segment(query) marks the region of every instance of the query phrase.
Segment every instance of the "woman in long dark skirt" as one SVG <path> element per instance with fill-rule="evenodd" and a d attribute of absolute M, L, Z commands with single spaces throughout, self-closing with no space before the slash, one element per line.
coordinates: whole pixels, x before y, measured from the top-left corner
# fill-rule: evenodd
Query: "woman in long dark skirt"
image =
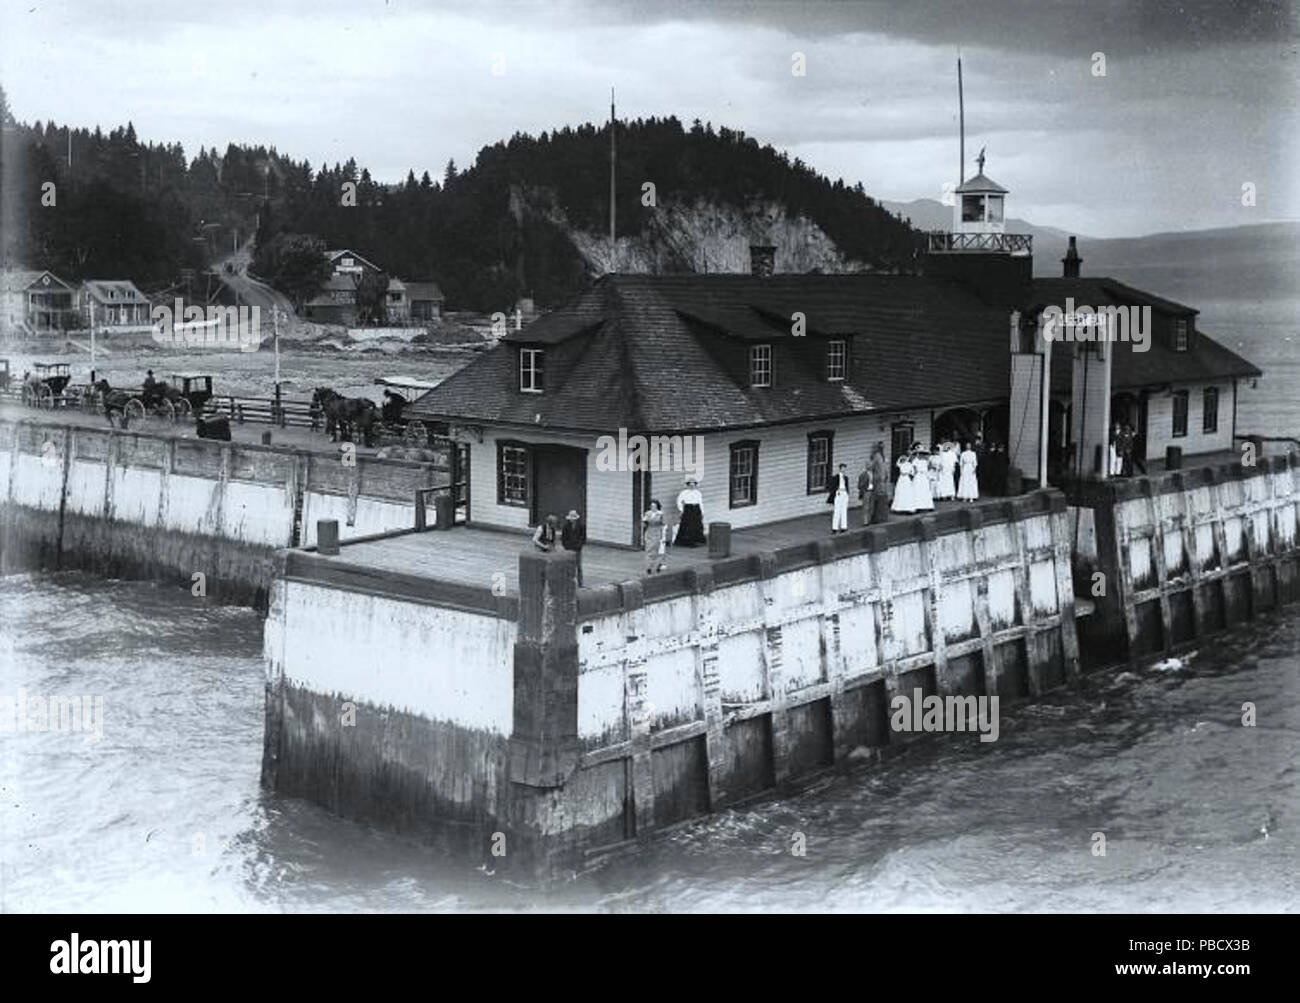
<path fill-rule="evenodd" d="M 685 481 L 686 487 L 678 494 L 677 503 L 679 522 L 674 539 L 674 546 L 683 547 L 695 547 L 706 543 L 702 513 L 702 496 L 698 488 L 698 479 L 693 475 L 687 477 Z"/>

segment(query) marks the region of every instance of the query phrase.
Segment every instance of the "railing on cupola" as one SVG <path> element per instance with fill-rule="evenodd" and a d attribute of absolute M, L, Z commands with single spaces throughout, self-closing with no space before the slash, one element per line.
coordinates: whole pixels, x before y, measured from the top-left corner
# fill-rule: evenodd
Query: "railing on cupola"
<path fill-rule="evenodd" d="M 1032 254 L 1032 235 L 1024 234 L 992 233 L 956 233 L 941 231 L 928 233 L 929 243 L 929 252 L 934 253 L 970 251 L 984 251 Z"/>

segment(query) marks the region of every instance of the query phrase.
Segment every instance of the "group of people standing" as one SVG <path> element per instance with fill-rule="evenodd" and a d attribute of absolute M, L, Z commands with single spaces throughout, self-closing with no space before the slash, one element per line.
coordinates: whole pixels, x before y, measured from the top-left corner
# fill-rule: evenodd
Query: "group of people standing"
<path fill-rule="evenodd" d="M 555 551 L 559 546 L 575 555 L 576 580 L 579 587 L 583 585 L 582 550 L 587 540 L 587 533 L 585 523 L 576 509 L 571 509 L 563 521 L 555 514 L 547 515 L 537 526 L 533 535 L 533 543 L 540 550 L 547 552 Z"/>
<path fill-rule="evenodd" d="M 944 440 L 932 451 L 918 442 L 897 461 L 899 476 L 890 510 L 901 515 L 935 510 L 935 501 L 947 500 L 974 501 L 980 497 L 977 475 L 978 457 L 968 442 L 959 450 L 957 442 Z"/>
<path fill-rule="evenodd" d="M 702 514 L 702 497 L 697 476 L 686 477 L 684 487 L 677 497 L 677 522 L 669 524 L 659 499 L 652 499 L 642 518 L 645 573 L 651 574 L 665 571 L 667 547 L 696 547 L 707 543 Z M 536 549 L 549 553 L 560 548 L 575 554 L 576 578 L 579 587 L 583 586 L 582 549 L 588 540 L 586 526 L 578 510 L 570 510 L 563 521 L 555 514 L 546 516 L 535 528 L 532 539 Z"/>
<path fill-rule="evenodd" d="M 899 474 L 895 484 L 882 442 L 875 445 L 868 467 L 857 478 L 856 489 L 863 508 L 863 524 L 886 522 L 891 514 L 910 514 L 933 511 L 937 500 L 975 501 L 981 496 L 978 478 L 979 456 L 971 444 L 944 440 L 932 451 L 918 442 L 895 462 Z M 652 499 L 641 518 L 646 575 L 665 571 L 668 547 L 696 547 L 707 543 L 698 477 L 689 474 L 676 499 L 677 521 L 670 523 L 659 499 Z M 577 585 L 583 585 L 582 551 L 587 539 L 586 526 L 578 512 L 571 509 L 564 520 L 553 514 L 540 521 L 533 534 L 533 544 L 542 551 L 553 551 L 560 547 L 575 554 Z M 830 482 L 826 503 L 832 506 L 832 535 L 847 532 L 851 482 L 847 464 L 840 463 Z"/>
<path fill-rule="evenodd" d="M 945 440 L 933 452 L 918 442 L 895 462 L 899 475 L 895 484 L 882 442 L 875 445 L 869 465 L 857 478 L 857 492 L 863 507 L 863 524 L 873 524 L 885 522 L 891 514 L 911 514 L 934 510 L 936 500 L 975 501 L 981 496 L 977 477 L 978 455 L 968 442 L 959 450 L 957 442 Z M 833 505 L 832 534 L 847 532 L 848 478 L 846 464 L 841 464 L 833 477 L 826 503 Z"/>
<path fill-rule="evenodd" d="M 1133 476 L 1135 465 L 1139 467 L 1142 473 L 1146 472 L 1145 464 L 1140 455 L 1140 451 L 1137 447 L 1137 433 L 1131 424 L 1115 422 L 1112 426 L 1109 445 L 1109 475 L 1113 477 L 1118 476 Z"/>
<path fill-rule="evenodd" d="M 703 520 L 702 501 L 698 477 L 688 474 L 676 500 L 678 518 L 675 524 L 668 524 L 661 502 L 657 499 L 651 499 L 649 507 L 642 515 L 642 532 L 646 574 L 656 574 L 666 569 L 666 553 L 669 546 L 693 548 L 707 543 Z"/>

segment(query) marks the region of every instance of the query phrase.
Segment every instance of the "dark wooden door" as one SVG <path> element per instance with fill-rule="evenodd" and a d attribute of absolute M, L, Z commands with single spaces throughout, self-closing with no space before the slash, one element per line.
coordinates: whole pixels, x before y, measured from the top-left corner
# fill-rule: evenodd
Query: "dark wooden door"
<path fill-rule="evenodd" d="M 586 496 L 586 451 L 574 447 L 556 446 L 539 446 L 534 448 L 535 483 L 533 519 L 534 525 L 552 513 L 563 519 L 570 509 L 575 509 L 587 520 Z"/>
<path fill-rule="evenodd" d="M 633 480 L 632 501 L 632 545 L 639 547 L 643 545 L 643 528 L 641 518 L 644 512 L 650 508 L 652 496 L 651 472 L 647 470 L 633 470 L 632 475 Z"/>
<path fill-rule="evenodd" d="M 890 456 L 891 472 L 891 479 L 896 482 L 900 475 L 897 463 L 900 458 L 910 450 L 913 442 L 914 426 L 910 423 L 901 423 L 891 426 L 891 452 Z"/>

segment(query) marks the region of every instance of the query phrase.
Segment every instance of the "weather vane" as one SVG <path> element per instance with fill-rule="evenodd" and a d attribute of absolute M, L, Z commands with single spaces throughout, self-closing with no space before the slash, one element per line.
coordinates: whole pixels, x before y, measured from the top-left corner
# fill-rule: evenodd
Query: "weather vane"
<path fill-rule="evenodd" d="M 983 174 L 985 158 L 985 151 L 986 147 L 981 147 L 981 151 L 977 157 L 976 161 L 979 167 L 979 173 Z"/>

